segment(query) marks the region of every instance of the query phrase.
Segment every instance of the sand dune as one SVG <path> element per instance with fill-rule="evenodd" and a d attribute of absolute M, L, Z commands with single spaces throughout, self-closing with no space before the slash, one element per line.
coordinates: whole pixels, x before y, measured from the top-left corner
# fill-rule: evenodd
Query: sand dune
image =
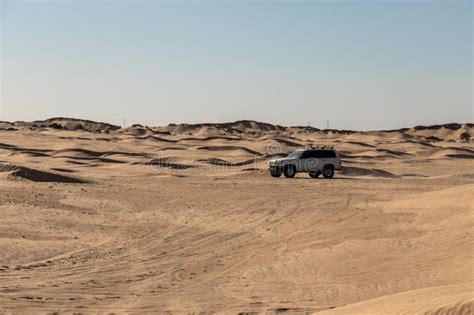
<path fill-rule="evenodd" d="M 472 260 L 473 235 L 474 146 L 462 134 L 472 134 L 472 124 L 451 124 L 362 133 L 348 130 L 321 130 L 309 127 L 286 127 L 251 121 L 217 124 L 186 124 L 152 127 L 136 125 L 126 128 L 83 120 L 58 118 L 39 122 L 0 123 L 0 312 L 11 313 L 152 313 L 161 312 L 182 313 L 215 312 L 227 313 L 278 312 L 345 314 L 473 314 L 473 276 Z M 319 144 L 334 145 L 343 155 L 343 169 L 333 180 L 315 179 L 300 173 L 294 179 L 272 178 L 266 173 L 267 161 L 299 147 Z"/>
<path fill-rule="evenodd" d="M 33 129 L 50 128 L 54 129 L 75 130 L 83 130 L 93 132 L 107 132 L 113 130 L 117 130 L 121 127 L 105 123 L 92 121 L 88 120 L 68 118 L 61 118 L 51 118 L 43 121 L 25 122 L 16 122 L 12 124 L 12 125 L 21 129 L 26 129 L 24 128 Z"/>
<path fill-rule="evenodd" d="M 369 312 L 373 314 L 429 314 L 446 315 L 453 314 L 466 315 L 474 313 L 474 302 L 472 296 L 472 291 L 474 283 L 469 282 L 461 285 L 452 285 L 419 289 L 395 294 L 378 298 L 331 310 L 318 313 L 322 315 L 341 314 L 368 314 Z"/>
<path fill-rule="evenodd" d="M 393 174 L 389 172 L 378 169 L 365 169 L 367 168 L 352 167 L 348 166 L 343 168 L 342 174 L 350 176 L 364 176 L 383 177 L 394 178 L 399 176 Z"/>
<path fill-rule="evenodd" d="M 63 175 L 52 172 L 43 171 L 41 170 L 24 167 L 16 165 L 6 164 L 0 164 L 0 172 L 5 172 L 9 173 L 12 177 L 18 177 L 32 181 L 37 182 L 45 182 L 68 183 L 73 183 L 80 184 L 87 183 L 87 181 L 81 179 Z M 69 172 L 74 172 L 70 170 L 66 170 Z"/>
<path fill-rule="evenodd" d="M 250 149 L 246 147 L 232 146 L 224 145 L 226 146 L 206 146 L 198 147 L 197 149 L 201 150 L 218 151 L 225 151 L 244 152 L 252 155 L 256 155 L 258 156 L 262 155 L 261 153 Z"/>

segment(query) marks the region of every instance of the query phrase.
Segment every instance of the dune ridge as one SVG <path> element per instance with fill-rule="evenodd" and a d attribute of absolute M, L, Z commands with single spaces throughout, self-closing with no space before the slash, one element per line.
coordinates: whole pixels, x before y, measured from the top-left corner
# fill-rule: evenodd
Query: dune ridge
<path fill-rule="evenodd" d="M 86 180 L 60 174 L 53 172 L 45 171 L 16 165 L 8 164 L 4 164 L 0 163 L 0 173 L 4 172 L 8 173 L 12 176 L 21 178 L 35 182 L 44 182 L 67 183 L 83 184 L 90 182 Z M 71 172 L 70 171 L 66 169 L 67 172 Z"/>
<path fill-rule="evenodd" d="M 235 136 L 245 134 L 248 136 L 266 134 L 282 134 L 284 135 L 316 133 L 327 135 L 333 135 L 384 134 L 388 136 L 396 134 L 403 138 L 423 138 L 429 141 L 443 141 L 464 139 L 466 135 L 472 138 L 472 131 L 474 124 L 470 123 L 452 123 L 424 126 L 417 126 L 410 128 L 402 128 L 389 130 L 369 131 L 339 130 L 337 129 L 320 129 L 308 126 L 284 126 L 250 120 L 241 120 L 233 122 L 221 123 L 179 124 L 170 124 L 166 126 L 150 127 L 137 124 L 125 128 L 107 123 L 81 119 L 59 117 L 31 122 L 18 121 L 13 123 L 4 121 L 0 123 L 0 130 L 9 131 L 38 128 L 43 129 L 56 129 L 73 131 L 80 130 L 103 133 L 115 132 L 137 136 L 170 135 L 200 135 L 206 137 L 213 136 L 217 136 L 216 133 L 222 136 L 231 135 Z"/>

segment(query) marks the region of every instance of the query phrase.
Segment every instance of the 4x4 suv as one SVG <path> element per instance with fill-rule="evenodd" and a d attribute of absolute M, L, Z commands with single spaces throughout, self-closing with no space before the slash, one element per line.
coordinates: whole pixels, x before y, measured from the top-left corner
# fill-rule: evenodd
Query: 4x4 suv
<path fill-rule="evenodd" d="M 333 178 L 335 170 L 342 170 L 340 154 L 332 147 L 327 147 L 325 146 L 316 148 L 302 149 L 297 150 L 291 153 L 286 158 L 273 159 L 269 161 L 269 166 L 270 172 L 273 177 L 280 177 L 282 173 L 288 178 L 292 178 L 299 172 L 304 172 L 309 173 L 310 177 L 315 178 L 319 177 L 322 174 L 324 178 Z"/>

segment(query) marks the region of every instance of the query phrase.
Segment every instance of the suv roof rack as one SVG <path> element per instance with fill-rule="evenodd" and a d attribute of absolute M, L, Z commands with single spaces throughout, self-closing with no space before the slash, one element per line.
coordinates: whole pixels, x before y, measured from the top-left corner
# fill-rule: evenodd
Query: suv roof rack
<path fill-rule="evenodd" d="M 334 146 L 332 145 L 312 145 L 308 148 L 311 149 L 334 149 Z"/>

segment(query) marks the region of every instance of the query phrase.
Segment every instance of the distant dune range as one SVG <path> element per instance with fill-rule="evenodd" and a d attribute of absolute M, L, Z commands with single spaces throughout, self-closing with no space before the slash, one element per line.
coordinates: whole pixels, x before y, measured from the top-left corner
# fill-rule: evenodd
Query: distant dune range
<path fill-rule="evenodd" d="M 374 135 L 382 133 L 390 134 L 395 133 L 402 138 L 408 138 L 415 136 L 427 138 L 432 141 L 439 141 L 458 140 L 461 135 L 465 132 L 471 132 L 474 124 L 470 123 L 452 123 L 439 125 L 423 126 L 416 126 L 412 128 L 406 128 L 368 132 L 364 132 L 349 130 L 325 129 L 323 130 L 309 126 L 296 126 L 288 127 L 261 122 L 247 120 L 225 123 L 179 124 L 169 124 L 168 126 L 154 127 L 143 126 L 138 124 L 131 127 L 126 128 L 106 123 L 87 120 L 59 117 L 61 118 L 53 118 L 42 121 L 24 122 L 25 121 L 9 122 L 4 122 L 0 121 L 0 130 L 6 130 L 11 131 L 28 129 L 32 130 L 48 128 L 73 131 L 78 130 L 82 130 L 92 132 L 103 132 L 107 133 L 118 130 L 122 133 L 134 135 L 148 135 L 153 134 L 172 135 L 184 134 L 193 135 L 204 135 L 209 134 L 209 137 L 216 136 L 215 133 L 236 134 L 251 134 L 255 135 L 269 133 L 285 134 L 290 135 L 294 133 L 315 133 L 320 132 L 331 135 L 338 134 L 370 134 Z"/>
<path fill-rule="evenodd" d="M 353 168 L 342 173 L 348 176 L 404 176 L 400 174 L 393 174 L 387 170 L 373 171 L 373 168 L 355 167 L 354 163 L 374 163 L 373 159 L 388 165 L 391 160 L 402 160 L 406 163 L 415 163 L 421 159 L 473 159 L 474 152 L 470 143 L 474 125 L 470 123 L 460 124 L 455 123 L 430 126 L 419 126 L 394 130 L 361 132 L 346 130 L 322 130 L 311 127 L 288 127 L 253 121 L 238 121 L 230 123 L 200 124 L 172 124 L 160 127 L 151 127 L 139 125 L 123 128 L 109 124 L 85 120 L 65 118 L 54 118 L 43 121 L 27 122 L 0 122 L 0 129 L 10 136 L 15 137 L 11 132 L 48 136 L 59 139 L 48 148 L 20 147 L 12 143 L 0 143 L 0 150 L 14 158 L 36 157 L 53 158 L 56 164 L 61 164 L 59 169 L 68 171 L 72 164 L 78 167 L 105 167 L 110 164 L 143 165 L 152 165 L 181 171 L 185 169 L 195 168 L 198 175 L 202 169 L 209 173 L 209 166 L 232 166 L 231 172 L 252 169 L 256 171 L 265 169 L 267 160 L 274 157 L 282 156 L 297 148 L 326 144 L 335 146 L 341 153 L 345 162 L 350 163 Z M 157 159 L 164 159 L 176 161 L 168 164 L 156 163 Z M 223 168 L 214 170 L 221 173 L 227 171 Z M 98 147 L 98 150 L 84 149 L 87 147 Z M 73 143 L 79 144 L 76 148 Z"/>
<path fill-rule="evenodd" d="M 474 166 L 473 123 L 449 124 L 376 131 L 324 130 L 302 126 L 287 127 L 252 121 L 212 124 L 175 124 L 157 127 L 136 125 L 125 128 L 104 123 L 78 119 L 52 118 L 44 121 L 0 123 L 0 313 L 67 312 L 71 313 L 128 312 L 296 312 L 340 314 L 473 314 L 473 243 Z M 331 144 L 341 153 L 344 168 L 332 180 L 312 179 L 305 174 L 298 174 L 295 179 L 273 178 L 267 174 L 268 159 L 284 156 L 296 148 Z"/>

